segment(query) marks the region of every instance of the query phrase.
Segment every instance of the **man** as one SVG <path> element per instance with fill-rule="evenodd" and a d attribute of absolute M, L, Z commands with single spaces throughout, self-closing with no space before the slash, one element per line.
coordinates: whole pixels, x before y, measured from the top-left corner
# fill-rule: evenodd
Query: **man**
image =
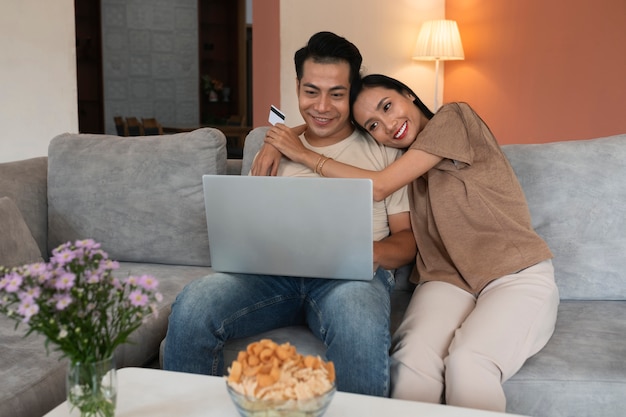
<path fill-rule="evenodd" d="M 305 323 L 327 347 L 327 359 L 334 362 L 338 390 L 380 396 L 389 395 L 389 333 L 390 293 L 395 282 L 391 270 L 411 262 L 416 254 L 416 247 L 410 227 L 408 200 L 404 189 L 385 200 L 374 204 L 374 249 L 375 273 L 372 281 L 361 281 L 284 277 L 263 277 L 251 275 L 217 274 L 194 281 L 180 293 L 172 307 L 164 353 L 164 369 L 218 375 L 224 372 L 223 347 L 228 339 L 251 336 L 271 329 Z M 370 169 L 382 169 L 397 157 L 397 151 L 379 146 L 371 139 L 356 131 L 349 121 L 349 90 L 351 83 L 359 74 L 362 58 L 357 48 L 345 39 L 326 31 L 312 36 L 307 45 L 296 52 L 294 59 L 296 68 L 299 108 L 307 127 L 301 138 L 304 143 L 330 157 Z M 318 176 L 314 172 L 303 166 L 284 159 L 277 170 L 279 176 Z M 268 131 L 268 135 L 298 135 L 304 131 L 304 127 L 293 129 L 278 124 Z"/>

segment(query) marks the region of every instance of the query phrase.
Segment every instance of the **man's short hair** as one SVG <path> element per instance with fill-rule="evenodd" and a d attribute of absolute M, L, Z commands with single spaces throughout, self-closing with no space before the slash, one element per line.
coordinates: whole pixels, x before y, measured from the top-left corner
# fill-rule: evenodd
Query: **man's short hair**
<path fill-rule="evenodd" d="M 296 51 L 294 58 L 296 73 L 298 81 L 302 79 L 304 62 L 308 59 L 312 59 L 315 63 L 336 63 L 344 61 L 348 63 L 350 67 L 350 84 L 360 76 L 362 57 L 357 47 L 346 39 L 331 32 L 318 32 L 309 39 L 307 45 Z"/>

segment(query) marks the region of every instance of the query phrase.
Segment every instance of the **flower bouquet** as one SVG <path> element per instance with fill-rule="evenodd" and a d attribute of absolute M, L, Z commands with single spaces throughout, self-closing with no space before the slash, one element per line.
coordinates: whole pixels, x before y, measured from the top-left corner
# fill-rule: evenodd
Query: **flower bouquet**
<path fill-rule="evenodd" d="M 68 374 L 68 401 L 72 409 L 77 408 L 82 416 L 114 416 L 116 389 L 114 355 L 115 348 L 126 342 L 131 334 L 146 320 L 157 314 L 156 304 L 162 300 L 162 295 L 157 291 L 158 281 L 152 276 L 131 276 L 121 280 L 114 277 L 112 272 L 119 268 L 119 264 L 109 258 L 95 241 L 87 239 L 61 245 L 52 251 L 49 263 L 36 263 L 13 268 L 0 267 L 0 312 L 16 321 L 16 328 L 21 324 L 28 326 L 26 336 L 34 332 L 46 336 L 45 345 L 48 352 L 51 345 L 71 362 Z"/>
<path fill-rule="evenodd" d="M 209 101 L 219 101 L 219 94 L 223 89 L 224 85 L 220 80 L 213 78 L 208 74 L 202 76 L 202 87 L 205 94 L 209 97 Z"/>

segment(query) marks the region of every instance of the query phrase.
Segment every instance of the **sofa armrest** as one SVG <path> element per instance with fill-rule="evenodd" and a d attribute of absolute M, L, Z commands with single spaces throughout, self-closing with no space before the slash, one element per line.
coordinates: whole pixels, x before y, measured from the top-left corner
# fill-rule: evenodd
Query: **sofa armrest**
<path fill-rule="evenodd" d="M 48 161 L 46 156 L 22 160 L 0 163 L 0 197 L 9 197 L 19 209 L 44 258 L 47 258 L 47 175 Z"/>
<path fill-rule="evenodd" d="M 254 129 L 248 134 L 245 140 L 242 164 L 241 171 L 241 175 L 248 175 L 250 171 L 253 161 L 257 153 L 263 145 L 266 132 L 269 128 L 269 126 L 262 126 Z"/>

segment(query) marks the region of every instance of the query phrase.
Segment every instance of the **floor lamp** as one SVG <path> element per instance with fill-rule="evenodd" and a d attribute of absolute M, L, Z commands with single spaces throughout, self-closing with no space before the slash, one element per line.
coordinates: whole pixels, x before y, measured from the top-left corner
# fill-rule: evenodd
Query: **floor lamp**
<path fill-rule="evenodd" d="M 440 61 L 449 60 L 464 60 L 464 52 L 457 24 L 454 20 L 432 20 L 424 22 L 419 33 L 413 55 L 413 60 L 420 60 L 435 61 L 435 96 L 433 112 L 438 111 L 438 86 Z"/>

